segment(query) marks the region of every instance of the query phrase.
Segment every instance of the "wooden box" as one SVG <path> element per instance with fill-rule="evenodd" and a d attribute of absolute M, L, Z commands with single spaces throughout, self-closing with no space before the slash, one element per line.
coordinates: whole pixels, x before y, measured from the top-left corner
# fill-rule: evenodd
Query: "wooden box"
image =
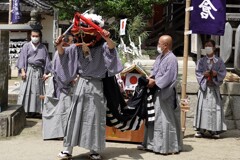
<path fill-rule="evenodd" d="M 144 135 L 144 123 L 143 123 L 140 128 L 139 130 L 133 131 L 127 131 L 123 132 L 113 127 L 108 127 L 107 125 L 106 130 L 106 140 L 115 141 L 128 142 L 141 143 L 143 141 Z"/>
<path fill-rule="evenodd" d="M 127 100 L 132 93 L 133 93 L 138 82 L 138 78 L 143 75 L 146 76 L 147 74 L 141 67 L 136 64 L 134 64 L 129 67 L 124 69 L 120 74 L 120 77 L 117 78 L 120 79 L 122 83 L 120 86 L 121 86 L 121 89 L 125 91 L 126 95 L 125 99 L 127 102 Z M 140 128 L 139 130 L 133 131 L 127 131 L 123 132 L 113 127 L 106 127 L 106 140 L 115 141 L 129 142 L 140 143 L 143 141 L 144 135 L 144 126 L 145 124 L 143 123 Z"/>

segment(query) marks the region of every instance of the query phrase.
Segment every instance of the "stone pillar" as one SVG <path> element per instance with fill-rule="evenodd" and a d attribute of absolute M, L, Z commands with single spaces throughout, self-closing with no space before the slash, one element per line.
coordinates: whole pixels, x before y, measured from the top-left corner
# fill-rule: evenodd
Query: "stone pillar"
<path fill-rule="evenodd" d="M 28 24 L 28 25 L 9 25 L 5 28 L 0 26 L 0 80 L 0 137 L 5 137 L 17 135 L 24 127 L 26 122 L 26 119 L 24 110 L 23 106 L 19 105 L 9 105 L 8 107 L 8 80 L 9 58 L 9 30 L 19 30 L 22 26 L 22 30 L 36 29 L 41 30 L 42 26 L 40 20 L 41 18 L 39 14 L 36 10 L 34 10 L 30 12 L 31 19 Z M 13 28 L 16 27 L 17 26 L 17 28 Z"/>
<path fill-rule="evenodd" d="M 27 23 L 34 29 L 42 30 L 40 29 L 42 29 L 41 20 L 41 14 L 40 16 L 38 11 L 34 9 L 35 10 L 32 10 L 30 14 L 31 18 L 29 22 Z"/>
<path fill-rule="evenodd" d="M 24 109 L 22 106 L 14 105 L 8 105 L 8 81 L 9 61 L 9 31 L 7 30 L 0 30 L 0 137 L 5 137 L 17 135 L 24 127 L 26 121 Z"/>
<path fill-rule="evenodd" d="M 9 50 L 8 52 L 9 44 L 9 31 L 6 31 L 0 30 L 0 112 L 3 112 L 1 111 L 6 110 L 8 103 L 8 79 L 9 61 L 8 57 L 9 55 Z"/>

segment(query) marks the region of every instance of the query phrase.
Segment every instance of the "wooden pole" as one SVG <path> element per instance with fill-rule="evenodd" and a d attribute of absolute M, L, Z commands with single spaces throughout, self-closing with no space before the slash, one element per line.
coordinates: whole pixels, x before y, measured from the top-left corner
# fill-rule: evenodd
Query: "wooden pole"
<path fill-rule="evenodd" d="M 11 24 L 12 14 L 11 15 L 12 11 L 12 0 L 9 0 L 9 13 L 8 20 L 8 24 Z"/>
<path fill-rule="evenodd" d="M 186 0 L 186 4 L 185 21 L 184 38 L 184 45 L 183 66 L 182 83 L 181 99 L 183 100 L 187 98 L 186 92 L 187 76 L 188 61 L 189 43 L 189 34 L 188 36 L 189 26 L 190 12 L 189 8 L 191 3 L 191 0 Z M 186 126 L 186 111 L 188 107 L 189 106 L 183 105 L 186 103 L 181 103 L 181 122 L 183 134 L 185 132 Z"/>

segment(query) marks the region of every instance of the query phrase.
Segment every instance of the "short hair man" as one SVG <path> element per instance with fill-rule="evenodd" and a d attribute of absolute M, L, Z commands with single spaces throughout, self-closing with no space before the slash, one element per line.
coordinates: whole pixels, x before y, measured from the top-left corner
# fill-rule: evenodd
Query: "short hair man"
<path fill-rule="evenodd" d="M 31 116 L 32 116 L 37 113 L 41 113 L 42 106 L 43 104 L 43 100 L 39 97 L 44 94 L 43 93 L 44 82 L 47 77 L 47 74 L 50 72 L 48 67 L 49 67 L 50 60 L 49 56 L 48 51 L 44 44 L 41 43 L 41 39 L 42 35 L 40 30 L 32 30 L 31 33 L 31 41 L 27 43 L 25 43 L 21 50 L 20 55 L 18 59 L 16 67 L 19 69 L 22 80 L 20 91 L 17 104 L 22 105 L 24 106 L 25 112 Z"/>
<path fill-rule="evenodd" d="M 148 124 L 145 128 L 144 139 L 142 146 L 138 146 L 138 149 L 145 149 L 150 150 L 154 152 L 166 155 L 170 154 L 179 153 L 182 149 L 182 142 L 180 122 L 180 106 L 178 105 L 176 89 L 177 80 L 178 72 L 178 63 L 176 57 L 171 50 L 172 48 L 172 37 L 168 35 L 164 35 L 159 38 L 157 49 L 159 56 L 157 57 L 152 70 L 148 85 L 149 88 L 158 87 L 154 97 L 155 120 L 153 125 Z"/>

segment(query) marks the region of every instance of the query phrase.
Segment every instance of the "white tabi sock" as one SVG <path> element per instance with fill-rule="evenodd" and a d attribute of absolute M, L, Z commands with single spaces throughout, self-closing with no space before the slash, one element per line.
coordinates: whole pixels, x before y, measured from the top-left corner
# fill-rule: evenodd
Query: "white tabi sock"
<path fill-rule="evenodd" d="M 72 155 L 73 147 L 69 146 L 70 147 L 64 147 L 63 153 L 67 153 Z"/>

